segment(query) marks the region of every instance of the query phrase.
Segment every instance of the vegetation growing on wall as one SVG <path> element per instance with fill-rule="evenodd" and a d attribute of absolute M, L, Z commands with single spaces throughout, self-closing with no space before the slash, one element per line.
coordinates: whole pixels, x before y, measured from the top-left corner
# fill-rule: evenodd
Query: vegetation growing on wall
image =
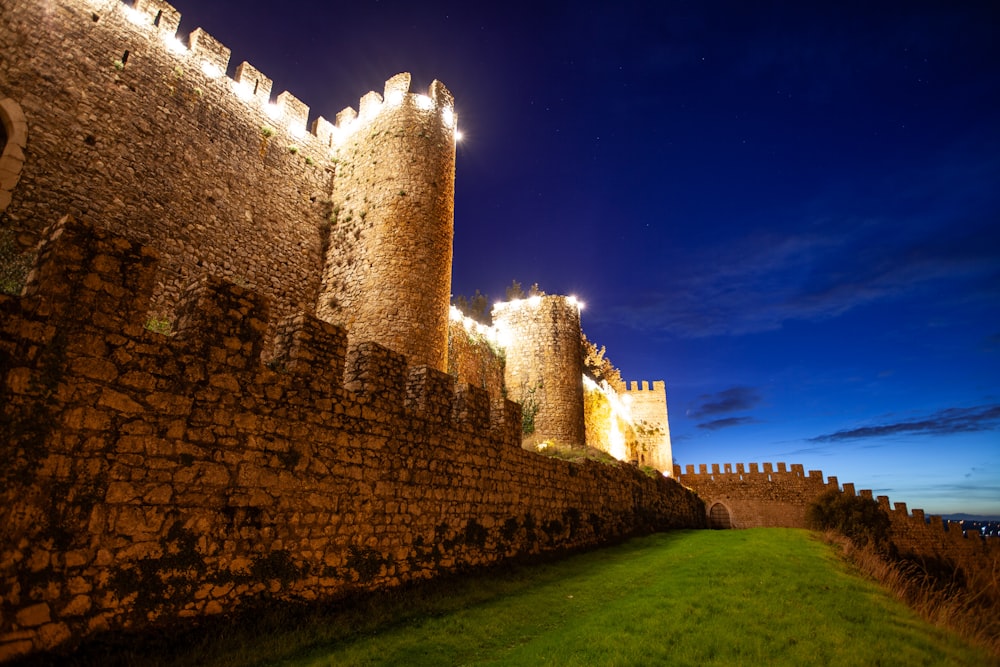
<path fill-rule="evenodd" d="M 448 335 L 448 373 L 461 382 L 465 382 L 482 388 L 493 394 L 505 395 L 504 388 L 505 351 L 483 334 L 470 330 L 460 325 L 449 326 Z"/>
<path fill-rule="evenodd" d="M 584 333 L 581 333 L 582 339 L 581 353 L 583 360 L 584 373 L 598 384 L 605 382 L 618 393 L 625 392 L 626 386 L 620 372 L 605 355 L 607 350 L 602 345 L 599 349 L 596 344 L 589 340 Z"/>
<path fill-rule="evenodd" d="M 451 304 L 459 310 L 463 315 L 483 324 L 492 326 L 491 307 L 488 295 L 482 293 L 477 289 L 471 297 L 460 295 L 453 297 Z"/>
<path fill-rule="evenodd" d="M 34 253 L 21 251 L 16 242 L 13 232 L 7 229 L 0 229 L 0 293 L 15 295 L 20 293 L 34 260 Z"/>
<path fill-rule="evenodd" d="M 818 497 L 806 508 L 806 519 L 810 527 L 819 530 L 834 530 L 849 538 L 860 546 L 869 545 L 877 549 L 884 550 L 889 548 L 889 539 L 890 519 L 875 500 L 843 493 L 838 489 L 831 489 Z"/>
<path fill-rule="evenodd" d="M 529 386 L 523 383 L 520 388 L 516 400 L 521 404 L 522 412 L 522 433 L 526 436 L 535 433 L 535 419 L 541 407 L 539 398 L 537 392 L 543 387 L 540 381 L 534 385 Z"/>
<path fill-rule="evenodd" d="M 526 292 L 518 280 L 512 280 L 511 285 L 506 288 L 505 295 L 506 300 L 509 301 L 537 296 L 543 296 L 547 293 L 540 289 L 538 283 L 533 283 Z"/>

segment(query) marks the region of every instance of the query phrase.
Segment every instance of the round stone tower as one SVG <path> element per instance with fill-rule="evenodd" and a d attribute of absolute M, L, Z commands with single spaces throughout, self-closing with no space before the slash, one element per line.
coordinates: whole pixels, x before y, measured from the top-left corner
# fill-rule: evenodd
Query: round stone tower
<path fill-rule="evenodd" d="M 538 442 L 549 440 L 572 446 L 585 446 L 585 435 L 581 343 L 580 304 L 572 297 L 546 295 L 497 304 L 492 313 L 500 342 L 506 349 L 505 383 L 510 398 L 521 403 L 528 437 Z"/>
<path fill-rule="evenodd" d="M 441 82 L 433 81 L 427 94 L 410 93 L 410 74 L 403 73 L 386 82 L 384 96 L 372 91 L 362 98 L 357 115 L 351 108 L 340 113 L 331 141 L 336 145 L 335 174 L 332 185 L 329 236 L 317 309 L 319 318 L 347 327 L 349 341 L 373 341 L 406 355 L 411 365 L 425 364 L 442 371 L 447 371 L 447 344 L 453 233 L 456 121 L 453 97 Z"/>

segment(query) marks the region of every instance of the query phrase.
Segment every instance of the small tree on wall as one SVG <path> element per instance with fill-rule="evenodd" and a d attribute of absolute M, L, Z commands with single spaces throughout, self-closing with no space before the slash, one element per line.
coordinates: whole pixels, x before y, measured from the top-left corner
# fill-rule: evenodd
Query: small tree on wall
<path fill-rule="evenodd" d="M 605 382 L 617 392 L 623 392 L 626 388 L 620 372 L 605 356 L 606 350 L 603 345 L 599 348 L 582 333 L 582 341 L 581 350 L 584 372 L 597 383 Z"/>
<path fill-rule="evenodd" d="M 513 279 L 511 285 L 506 288 L 505 295 L 507 301 L 511 301 L 536 296 L 544 296 L 545 292 L 539 287 L 538 283 L 534 283 L 528 288 L 527 292 L 523 289 L 521 283 Z"/>
<path fill-rule="evenodd" d="M 472 297 L 467 297 L 463 295 L 456 296 L 452 300 L 452 305 L 454 306 L 467 317 L 487 325 L 492 325 L 492 320 L 488 295 L 482 293 L 477 289 Z"/>

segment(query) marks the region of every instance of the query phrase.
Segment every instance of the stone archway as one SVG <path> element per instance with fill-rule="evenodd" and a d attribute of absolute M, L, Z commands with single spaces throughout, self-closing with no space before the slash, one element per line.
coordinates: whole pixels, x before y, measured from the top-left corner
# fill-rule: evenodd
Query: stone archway
<path fill-rule="evenodd" d="M 12 98 L 5 98 L 0 95 L 0 212 L 4 211 L 11 202 L 13 190 L 19 180 L 25 157 L 24 153 L 27 143 L 27 123 L 20 107 Z"/>
<path fill-rule="evenodd" d="M 726 506 L 721 503 L 716 503 L 711 506 L 709 513 L 709 527 L 712 529 L 731 529 L 732 527 L 730 512 Z"/>

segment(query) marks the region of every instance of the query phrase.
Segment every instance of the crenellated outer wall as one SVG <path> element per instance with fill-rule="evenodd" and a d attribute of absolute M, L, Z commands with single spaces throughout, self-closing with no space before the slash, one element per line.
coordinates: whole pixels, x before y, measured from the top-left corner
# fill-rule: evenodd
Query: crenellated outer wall
<path fill-rule="evenodd" d="M 838 488 L 836 477 L 831 477 L 829 483 L 824 482 L 821 471 L 809 471 L 807 476 L 801 464 L 778 463 L 776 468 L 772 463 L 746 465 L 738 462 L 735 467 L 731 464 L 711 464 L 711 471 L 705 463 L 700 465 L 696 474 L 694 465 L 687 465 L 683 473 L 680 466 L 674 466 L 674 476 L 683 484 L 694 490 L 704 499 L 709 512 L 718 504 L 727 510 L 731 528 L 776 527 L 806 527 L 805 511 L 809 503 L 829 488 Z"/>
<path fill-rule="evenodd" d="M 22 298 L 0 296 L 0 524 L 0 659 L 73 642 L 106 628 L 164 626 L 189 618 L 226 612 L 261 597 L 302 600 L 333 599 L 353 591 L 383 588 L 507 560 L 588 547 L 653 530 L 705 526 L 705 508 L 697 497 L 672 480 L 648 477 L 627 464 L 569 463 L 522 450 L 519 406 L 467 385 L 453 386 L 452 377 L 370 342 L 349 346 L 344 330 L 300 312 L 270 325 L 267 298 L 214 277 L 201 280 L 180 301 L 175 335 L 165 336 L 143 329 L 144 315 L 156 280 L 157 252 L 125 238 L 67 219 L 46 233 L 36 268 Z M 269 347 L 267 331 L 277 331 Z"/>
<path fill-rule="evenodd" d="M 805 472 L 801 464 L 771 463 L 730 464 L 700 464 L 696 473 L 694 465 L 687 465 L 682 473 L 680 465 L 674 467 L 674 476 L 680 483 L 694 491 L 704 501 L 710 527 L 720 528 L 790 527 L 807 528 L 806 509 L 818 496 L 829 490 L 836 490 L 852 496 L 856 494 L 854 483 L 839 484 L 837 477 L 831 476 L 825 480 L 821 471 Z M 979 534 L 966 535 L 958 526 L 942 521 L 940 516 L 925 517 L 924 511 L 917 509 L 909 514 L 905 503 L 897 503 L 891 508 L 888 497 L 880 496 L 875 499 L 890 518 L 890 539 L 901 555 L 940 559 L 961 567 L 969 574 L 991 576 L 1000 561 L 1000 538 L 983 539 Z M 872 490 L 860 490 L 857 495 L 873 499 Z"/>

